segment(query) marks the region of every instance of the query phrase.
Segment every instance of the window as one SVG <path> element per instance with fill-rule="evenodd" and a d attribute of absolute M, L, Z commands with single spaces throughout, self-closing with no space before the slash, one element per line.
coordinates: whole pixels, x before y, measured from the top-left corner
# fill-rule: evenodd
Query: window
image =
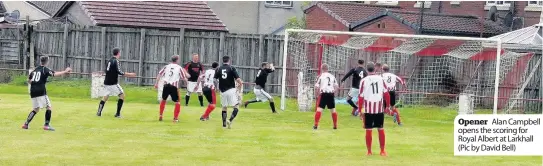
<path fill-rule="evenodd" d="M 379 23 L 377 25 L 378 30 L 379 29 L 385 29 L 386 27 L 385 28 L 385 23 L 383 22 Z"/>
<path fill-rule="evenodd" d="M 416 8 L 420 8 L 422 6 L 423 2 L 424 2 L 424 8 L 429 8 L 431 7 L 431 3 L 433 2 L 430 1 L 416 1 L 415 5 L 413 6 Z"/>
<path fill-rule="evenodd" d="M 453 5 L 460 5 L 460 2 L 462 1 L 451 1 L 450 4 Z"/>
<path fill-rule="evenodd" d="M 374 4 L 383 5 L 389 5 L 394 6 L 398 5 L 398 1 L 378 1 Z"/>
<path fill-rule="evenodd" d="M 276 7 L 289 8 L 293 7 L 293 1 L 265 1 L 265 6 L 268 7 Z"/>
<path fill-rule="evenodd" d="M 512 1 L 486 1 L 486 4 L 484 8 L 485 10 L 489 10 L 492 6 L 496 6 L 498 10 L 509 10 L 509 8 L 511 4 Z"/>
<path fill-rule="evenodd" d="M 525 11 L 542 11 L 543 5 L 543 1 L 528 1 L 528 5 L 526 6 Z"/>

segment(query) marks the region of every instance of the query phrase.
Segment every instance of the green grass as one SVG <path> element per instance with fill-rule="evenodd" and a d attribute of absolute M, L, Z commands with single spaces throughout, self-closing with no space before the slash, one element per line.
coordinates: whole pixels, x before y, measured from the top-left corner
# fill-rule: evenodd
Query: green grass
<path fill-rule="evenodd" d="M 241 109 L 231 130 L 223 129 L 220 123 L 220 112 L 216 109 L 212 114 L 211 121 L 203 122 L 197 120 L 205 108 L 196 107 L 198 99 L 193 95 L 190 107 L 182 107 L 181 122 L 175 125 L 171 121 L 157 122 L 157 114 L 156 93 L 149 87 L 124 86 L 127 96 L 123 112 L 124 119 L 113 119 L 116 105 L 114 100 L 106 104 L 103 117 L 95 117 L 98 100 L 89 99 L 89 84 L 84 81 L 56 81 L 48 84 L 48 92 L 53 105 L 53 113 L 52 124 L 58 131 L 50 132 L 41 130 L 44 112 L 40 112 L 31 124 L 29 130 L 21 130 L 20 126 L 30 111 L 30 100 L 25 86 L 17 83 L 0 85 L 0 140 L 0 165 L 416 165 L 541 165 L 542 157 L 453 157 L 453 122 L 456 112 L 445 108 L 403 108 L 402 113 L 405 125 L 401 127 L 395 126 L 390 118 L 386 118 L 387 149 L 390 156 L 385 158 L 378 156 L 365 156 L 364 132 L 361 127 L 361 121 L 357 118 L 349 116 L 350 110 L 346 105 L 339 106 L 339 130 L 332 130 L 331 119 L 328 113 L 323 114 L 320 130 L 312 131 L 313 113 L 288 110 L 275 115 L 271 114 L 266 103 L 254 104 L 248 109 Z M 173 106 L 169 104 L 166 108 L 165 118 L 171 119 Z M 375 133 L 373 149 L 378 152 L 378 139 Z M 252 96 L 246 95 L 246 99 Z"/>

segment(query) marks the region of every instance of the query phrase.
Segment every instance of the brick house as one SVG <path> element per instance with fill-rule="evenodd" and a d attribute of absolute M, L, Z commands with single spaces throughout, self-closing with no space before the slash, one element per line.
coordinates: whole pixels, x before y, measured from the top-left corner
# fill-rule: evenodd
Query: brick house
<path fill-rule="evenodd" d="M 492 36 L 506 32 L 511 29 L 507 26 L 503 25 L 501 19 L 495 22 L 484 19 L 491 6 L 497 6 L 499 18 L 503 18 L 507 13 L 512 11 L 514 19 L 521 19 L 522 27 L 526 27 L 538 23 L 542 5 L 541 1 L 518 2 L 506 1 L 471 1 L 461 2 L 457 1 L 447 2 L 442 1 L 424 2 L 424 13 L 422 30 L 420 30 L 418 25 L 422 3 L 419 1 L 381 1 L 377 2 L 367 1 L 363 3 L 343 2 L 318 2 L 309 7 L 304 11 L 306 15 L 306 29 L 371 32 L 413 34 L 418 33 L 436 35 L 447 35 L 477 37 L 481 36 L 486 37 Z"/>

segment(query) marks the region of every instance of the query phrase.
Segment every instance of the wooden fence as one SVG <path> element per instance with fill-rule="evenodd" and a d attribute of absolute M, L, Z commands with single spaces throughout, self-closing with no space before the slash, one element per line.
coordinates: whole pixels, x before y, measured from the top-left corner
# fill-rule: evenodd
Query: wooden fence
<path fill-rule="evenodd" d="M 283 42 L 282 36 L 272 35 L 232 34 L 221 32 L 206 32 L 190 31 L 183 29 L 176 31 L 136 28 L 129 28 L 82 26 L 68 24 L 48 23 L 40 23 L 34 29 L 31 36 L 30 47 L 35 48 L 35 53 L 40 56 L 46 55 L 51 57 L 50 67 L 55 70 L 60 70 L 68 66 L 72 67 L 73 72 L 80 73 L 86 77 L 91 73 L 104 70 L 107 59 L 111 57 L 113 48 L 117 47 L 121 49 L 121 65 L 123 72 L 136 72 L 139 78 L 124 78 L 126 82 L 142 85 L 152 85 L 157 74 L 161 67 L 167 64 L 172 55 L 181 55 L 183 63 L 190 61 L 192 53 L 200 54 L 200 61 L 208 68 L 213 61 L 221 62 L 221 57 L 227 55 L 233 58 L 232 64 L 237 67 L 240 75 L 245 82 L 253 82 L 260 63 L 264 61 L 274 63 L 277 67 L 276 74 L 272 74 L 268 81 L 270 86 L 268 90 L 272 93 L 279 93 L 281 82 Z M 253 86 L 245 86 L 247 91 Z M 36 65 L 37 62 L 30 62 Z"/>

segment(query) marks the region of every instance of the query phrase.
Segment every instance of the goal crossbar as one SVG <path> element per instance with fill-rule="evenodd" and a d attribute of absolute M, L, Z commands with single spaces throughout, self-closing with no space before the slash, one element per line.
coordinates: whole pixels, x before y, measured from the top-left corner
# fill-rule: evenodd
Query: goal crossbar
<path fill-rule="evenodd" d="M 316 30 L 294 29 L 286 29 L 284 37 L 283 62 L 282 67 L 286 70 L 288 57 L 288 53 L 289 33 L 295 32 L 302 33 L 311 33 L 333 35 L 349 35 L 362 36 L 385 37 L 408 38 L 440 39 L 445 40 L 454 40 L 471 41 L 492 42 L 496 43 L 496 68 L 495 66 L 496 77 L 500 76 L 500 63 L 501 59 L 500 55 L 502 42 L 500 38 L 482 38 L 466 37 L 444 36 L 417 35 L 399 34 L 380 33 L 358 32 L 336 31 Z M 282 76 L 281 99 L 281 109 L 284 110 L 286 109 L 286 83 L 287 71 L 282 69 Z M 498 107 L 499 79 L 497 78 L 494 81 L 494 91 L 493 114 L 497 114 Z"/>

